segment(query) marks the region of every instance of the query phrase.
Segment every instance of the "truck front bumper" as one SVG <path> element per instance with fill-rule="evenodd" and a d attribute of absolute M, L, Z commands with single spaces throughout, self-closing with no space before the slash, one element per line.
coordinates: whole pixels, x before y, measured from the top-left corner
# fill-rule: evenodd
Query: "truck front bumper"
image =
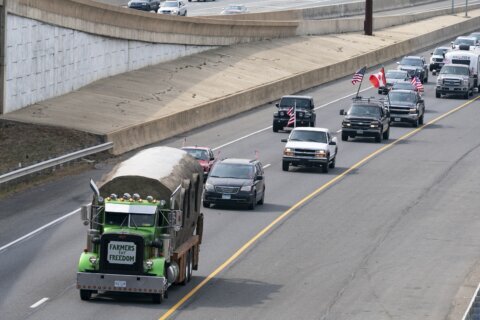
<path fill-rule="evenodd" d="M 166 278 L 162 277 L 147 276 L 141 275 L 131 275 L 111 274 L 99 273 L 77 272 L 77 289 L 99 291 L 135 292 L 140 293 L 164 293 L 168 287 Z"/>
<path fill-rule="evenodd" d="M 287 162 L 292 165 L 295 166 L 308 166 L 312 167 L 323 166 L 328 165 L 328 162 L 326 158 L 314 158 L 294 157 L 285 157 L 285 155 L 282 159 L 284 163 Z"/>
<path fill-rule="evenodd" d="M 289 119 L 287 118 L 275 118 L 273 121 L 273 125 L 279 128 L 283 128 L 287 127 L 287 126 Z M 309 118 L 298 118 L 297 117 L 295 126 L 302 127 L 309 126 L 311 122 L 311 119 Z M 293 124 L 289 127 L 293 128 Z"/>
<path fill-rule="evenodd" d="M 365 129 L 367 128 L 361 129 L 349 128 L 343 127 L 342 130 L 342 134 L 346 134 L 350 137 L 355 137 L 359 136 L 368 137 L 374 137 L 378 136 L 381 132 L 380 133 L 380 128 L 373 128 Z"/>
<path fill-rule="evenodd" d="M 418 120 L 420 119 L 419 114 L 397 114 L 391 113 L 391 122 L 394 123 L 399 123 L 403 122 L 414 123 Z"/>
<path fill-rule="evenodd" d="M 453 86 L 455 87 L 439 86 L 437 84 L 436 89 L 436 93 L 445 94 L 464 94 L 469 91 L 469 88 L 466 86 Z"/>

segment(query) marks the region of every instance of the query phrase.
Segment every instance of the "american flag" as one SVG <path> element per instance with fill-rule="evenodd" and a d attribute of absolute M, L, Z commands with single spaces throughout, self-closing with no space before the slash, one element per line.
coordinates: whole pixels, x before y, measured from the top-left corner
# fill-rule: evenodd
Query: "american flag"
<path fill-rule="evenodd" d="M 353 76 L 352 81 L 351 81 L 353 85 L 354 85 L 359 82 L 362 82 L 364 75 L 366 71 L 366 66 L 362 68 L 356 71 L 356 72 Z"/>
<path fill-rule="evenodd" d="M 416 88 L 418 92 L 424 92 L 424 87 L 419 78 L 415 76 L 411 79 L 411 81 L 412 85 Z"/>
<path fill-rule="evenodd" d="M 290 126 L 295 124 L 295 120 L 296 116 L 295 113 L 295 109 L 294 107 L 290 107 L 288 111 L 287 112 L 288 117 L 289 115 L 289 120 L 287 124 L 287 126 Z"/>

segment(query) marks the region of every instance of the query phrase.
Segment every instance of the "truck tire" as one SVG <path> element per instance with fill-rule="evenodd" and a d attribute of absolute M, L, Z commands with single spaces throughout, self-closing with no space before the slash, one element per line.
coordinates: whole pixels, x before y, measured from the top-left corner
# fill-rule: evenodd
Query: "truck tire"
<path fill-rule="evenodd" d="M 424 124 L 424 115 L 423 113 L 419 120 L 419 124 L 422 125 Z"/>
<path fill-rule="evenodd" d="M 163 294 L 152 294 L 151 297 L 152 302 L 157 304 L 161 304 L 163 300 Z"/>
<path fill-rule="evenodd" d="M 192 272 L 192 259 L 191 250 L 188 250 L 188 251 L 185 255 L 184 259 L 186 259 L 185 266 L 185 271 L 184 269 L 185 275 L 184 280 L 180 283 L 183 287 L 184 286 L 190 281 Z"/>
<path fill-rule="evenodd" d="M 332 169 L 334 169 L 336 165 L 336 155 L 331 161 L 329 164 L 329 168 Z"/>
<path fill-rule="evenodd" d="M 206 208 L 210 208 L 210 202 L 204 201 L 203 202 L 203 207 Z"/>
<path fill-rule="evenodd" d="M 468 91 L 464 94 L 463 98 L 467 100 L 469 99 L 469 91 Z"/>
<path fill-rule="evenodd" d="M 323 165 L 322 166 L 322 172 L 324 173 L 328 173 L 329 169 L 329 164 L 327 163 Z"/>
<path fill-rule="evenodd" d="M 384 140 L 388 140 L 389 138 L 390 126 L 383 134 L 383 138 Z"/>
<path fill-rule="evenodd" d="M 273 132 L 275 132 L 275 133 L 279 131 L 279 129 L 274 123 L 272 127 L 273 128 Z"/>
<path fill-rule="evenodd" d="M 348 134 L 342 132 L 342 136 L 341 137 L 342 141 L 348 141 Z"/>
<path fill-rule="evenodd" d="M 257 202 L 256 197 L 256 192 L 255 192 L 251 203 L 248 205 L 248 209 L 250 210 L 254 210 L 255 206 Z"/>
<path fill-rule="evenodd" d="M 413 127 L 418 127 L 419 125 L 419 120 L 417 117 L 417 119 L 413 124 L 412 123 Z"/>
<path fill-rule="evenodd" d="M 375 137 L 375 142 L 380 143 L 382 140 L 382 133 L 378 133 Z"/>
<path fill-rule="evenodd" d="M 436 98 L 441 98 L 441 93 L 437 91 L 436 92 Z"/>
<path fill-rule="evenodd" d="M 262 205 L 264 204 L 265 194 L 265 186 L 263 189 L 262 197 L 257 203 L 257 204 Z"/>
<path fill-rule="evenodd" d="M 285 161 L 283 161 L 282 164 L 282 170 L 285 171 L 289 171 L 289 163 Z"/>
<path fill-rule="evenodd" d="M 81 300 L 86 301 L 90 300 L 93 292 L 92 290 L 88 290 L 80 289 L 80 296 Z"/>

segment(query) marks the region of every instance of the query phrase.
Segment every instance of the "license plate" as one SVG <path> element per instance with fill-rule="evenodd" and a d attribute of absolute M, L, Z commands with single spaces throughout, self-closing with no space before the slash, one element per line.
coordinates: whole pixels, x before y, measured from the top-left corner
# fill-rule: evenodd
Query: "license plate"
<path fill-rule="evenodd" d="M 116 280 L 114 282 L 114 287 L 119 288 L 125 288 L 126 286 L 126 281 L 122 281 Z"/>
<path fill-rule="evenodd" d="M 229 194 L 222 194 L 222 199 L 231 199 L 231 195 Z"/>
<path fill-rule="evenodd" d="M 394 121 L 398 122 L 401 121 L 401 118 L 394 118 Z"/>
<path fill-rule="evenodd" d="M 362 130 L 357 130 L 356 134 L 357 133 L 358 134 L 362 134 L 365 132 Z"/>

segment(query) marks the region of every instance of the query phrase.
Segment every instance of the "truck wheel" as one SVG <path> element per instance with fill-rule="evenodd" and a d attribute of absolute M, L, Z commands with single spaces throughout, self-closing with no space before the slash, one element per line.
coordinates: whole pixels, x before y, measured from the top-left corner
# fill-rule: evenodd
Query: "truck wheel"
<path fill-rule="evenodd" d="M 163 294 L 152 294 L 151 297 L 152 302 L 158 304 L 162 303 L 163 299 Z"/>
<path fill-rule="evenodd" d="M 329 166 L 329 168 L 334 169 L 336 164 L 336 157 L 334 157 L 330 163 Z"/>
<path fill-rule="evenodd" d="M 375 137 L 375 142 L 376 142 L 378 143 L 382 141 L 382 133 L 378 133 Z"/>
<path fill-rule="evenodd" d="M 248 205 L 248 209 L 250 210 L 254 210 L 257 200 L 256 199 L 256 193 L 254 193 L 254 195 L 252 199 L 252 202 Z"/>
<path fill-rule="evenodd" d="M 185 266 L 185 275 L 184 279 L 180 284 L 183 286 L 187 284 L 190 281 L 192 272 L 192 261 L 191 250 L 189 250 L 185 255 L 184 259 L 186 259 Z"/>
<path fill-rule="evenodd" d="M 413 127 L 418 127 L 419 125 L 419 120 L 417 117 L 417 120 L 413 123 Z"/>
<path fill-rule="evenodd" d="M 282 170 L 284 171 L 288 171 L 289 169 L 289 163 L 285 161 L 283 161 L 282 164 Z"/>
<path fill-rule="evenodd" d="M 274 123 L 272 127 L 273 127 L 273 132 L 278 132 L 279 130 L 279 129 Z"/>
<path fill-rule="evenodd" d="M 86 301 L 90 300 L 91 299 L 92 291 L 93 290 L 88 290 L 80 289 L 80 296 L 81 300 Z"/>
<path fill-rule="evenodd" d="M 341 137 L 342 141 L 348 141 L 348 134 L 342 132 L 342 136 Z"/>
<path fill-rule="evenodd" d="M 437 90 L 436 92 L 436 98 L 441 98 L 441 92 L 440 94 Z"/>
<path fill-rule="evenodd" d="M 464 95 L 465 96 L 462 98 L 467 99 L 469 98 L 469 92 L 467 91 Z"/>
<path fill-rule="evenodd" d="M 424 115 L 423 113 L 419 120 L 419 124 L 422 125 L 424 124 Z"/>
<path fill-rule="evenodd" d="M 329 169 L 329 164 L 327 163 L 323 165 L 322 166 L 322 172 L 324 173 L 328 173 Z"/>
<path fill-rule="evenodd" d="M 262 197 L 257 203 L 257 204 L 262 205 L 264 204 L 265 194 L 265 187 L 264 187 L 262 195 Z"/>
<path fill-rule="evenodd" d="M 390 127 L 383 133 L 383 138 L 384 140 L 388 140 L 389 139 L 389 135 Z"/>
<path fill-rule="evenodd" d="M 210 202 L 204 201 L 203 202 L 203 207 L 206 208 L 210 208 Z"/>

